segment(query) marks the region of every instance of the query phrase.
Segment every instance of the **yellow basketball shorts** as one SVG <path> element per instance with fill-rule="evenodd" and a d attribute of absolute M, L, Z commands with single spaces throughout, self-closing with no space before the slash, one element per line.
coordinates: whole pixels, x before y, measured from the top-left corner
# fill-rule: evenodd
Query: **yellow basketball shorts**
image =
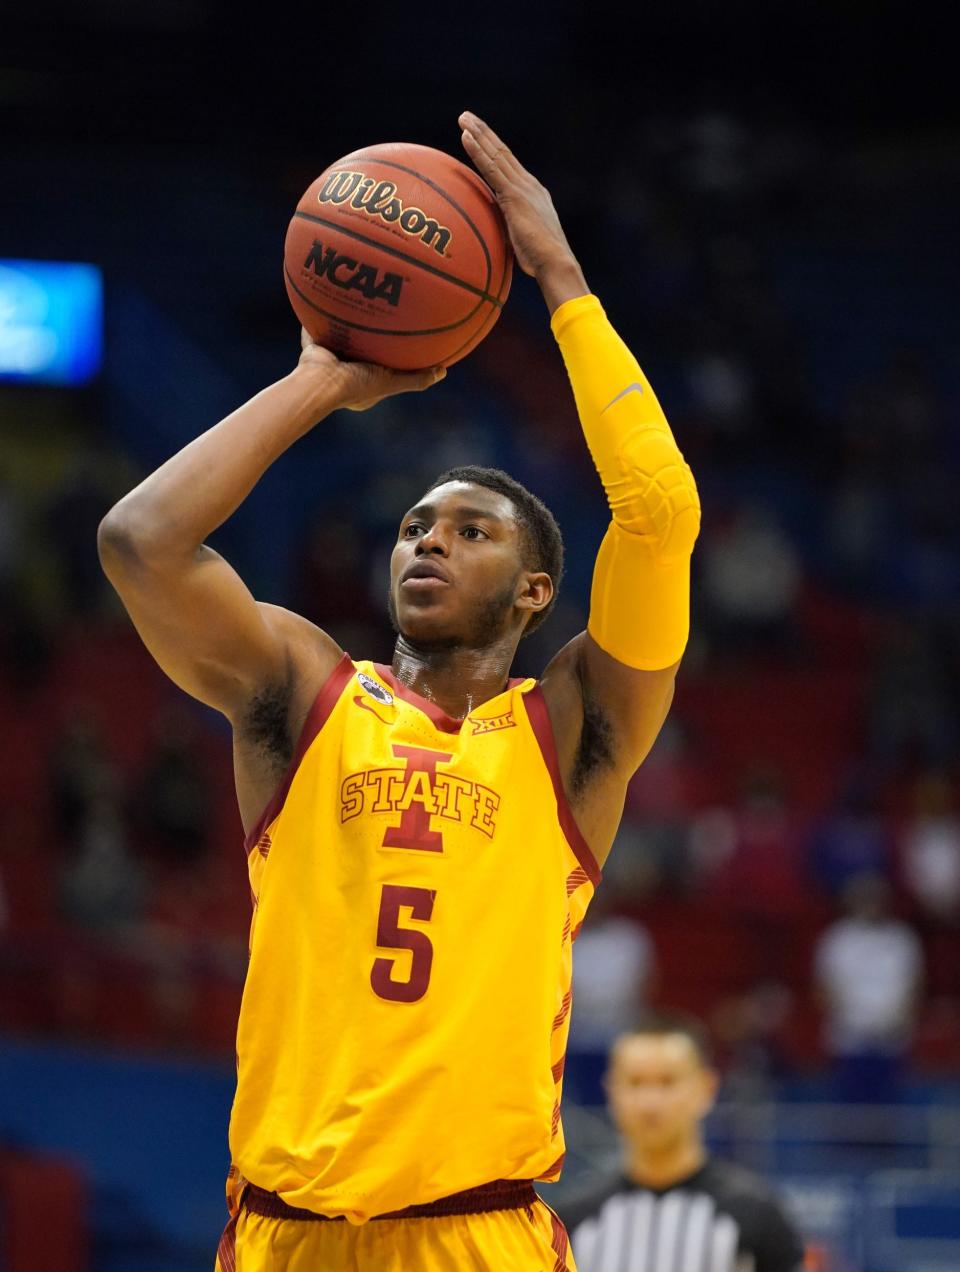
<path fill-rule="evenodd" d="M 226 1229 L 216 1259 L 216 1272 L 577 1272 L 563 1224 L 538 1197 L 527 1206 L 479 1213 L 441 1215 L 422 1218 L 381 1218 L 357 1226 L 345 1221 L 318 1221 L 263 1216 L 243 1207 Z"/>

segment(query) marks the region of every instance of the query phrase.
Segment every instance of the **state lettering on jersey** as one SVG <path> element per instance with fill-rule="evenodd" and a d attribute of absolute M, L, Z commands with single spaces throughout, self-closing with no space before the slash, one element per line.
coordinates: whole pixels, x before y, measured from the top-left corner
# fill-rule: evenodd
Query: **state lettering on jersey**
<path fill-rule="evenodd" d="M 393 743 L 392 750 L 400 765 L 356 771 L 343 778 L 340 790 L 340 820 L 342 824 L 362 815 L 394 818 L 399 812 L 399 822 L 386 827 L 381 846 L 436 852 L 443 852 L 442 829 L 433 828 L 433 819 L 469 826 L 490 839 L 495 834 L 500 795 L 488 786 L 438 769 L 453 758 L 451 754 Z"/>

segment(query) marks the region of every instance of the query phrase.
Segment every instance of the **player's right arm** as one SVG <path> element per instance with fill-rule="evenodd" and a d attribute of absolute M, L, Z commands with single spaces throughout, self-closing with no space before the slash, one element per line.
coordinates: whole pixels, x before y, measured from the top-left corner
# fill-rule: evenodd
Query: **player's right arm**
<path fill-rule="evenodd" d="M 304 620 L 272 606 L 259 604 L 227 561 L 204 543 L 206 538 L 235 511 L 270 465 L 292 444 L 336 408 L 365 409 L 388 395 L 426 388 L 443 376 L 439 369 L 401 374 L 368 364 L 340 362 L 332 353 L 313 344 L 304 332 L 303 351 L 296 370 L 264 390 L 176 454 L 115 505 L 99 525 L 98 542 L 101 563 L 153 658 L 180 688 L 235 721 L 261 688 L 306 676 L 322 681 L 342 654 L 334 640 Z"/>

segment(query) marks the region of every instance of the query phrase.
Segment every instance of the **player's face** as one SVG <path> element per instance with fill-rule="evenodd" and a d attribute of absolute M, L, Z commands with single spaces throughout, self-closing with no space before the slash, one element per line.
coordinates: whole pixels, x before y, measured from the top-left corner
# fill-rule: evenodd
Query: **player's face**
<path fill-rule="evenodd" d="M 625 1036 L 614 1047 L 607 1079 L 607 1091 L 611 1114 L 620 1131 L 631 1144 L 650 1150 L 664 1149 L 690 1135 L 711 1107 L 716 1091 L 716 1075 L 703 1064 L 692 1041 L 682 1034 Z"/>
<path fill-rule="evenodd" d="M 499 493 L 471 483 L 449 482 L 430 491 L 402 520 L 391 560 L 390 607 L 395 624 L 402 635 L 416 645 L 438 648 L 463 646 L 486 647 L 522 622 L 524 611 L 517 608 L 517 599 L 528 592 L 530 572 L 523 569 L 521 535 L 511 501 Z M 533 579 L 546 579 L 546 575 L 533 575 Z"/>

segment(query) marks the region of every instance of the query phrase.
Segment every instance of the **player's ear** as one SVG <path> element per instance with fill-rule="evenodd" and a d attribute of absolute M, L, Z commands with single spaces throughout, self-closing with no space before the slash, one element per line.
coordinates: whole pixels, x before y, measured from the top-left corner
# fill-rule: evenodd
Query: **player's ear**
<path fill-rule="evenodd" d="M 516 602 L 519 608 L 536 613 L 541 611 L 549 605 L 554 595 L 554 586 L 550 575 L 545 572 L 528 572 L 521 575 L 520 593 Z"/>

